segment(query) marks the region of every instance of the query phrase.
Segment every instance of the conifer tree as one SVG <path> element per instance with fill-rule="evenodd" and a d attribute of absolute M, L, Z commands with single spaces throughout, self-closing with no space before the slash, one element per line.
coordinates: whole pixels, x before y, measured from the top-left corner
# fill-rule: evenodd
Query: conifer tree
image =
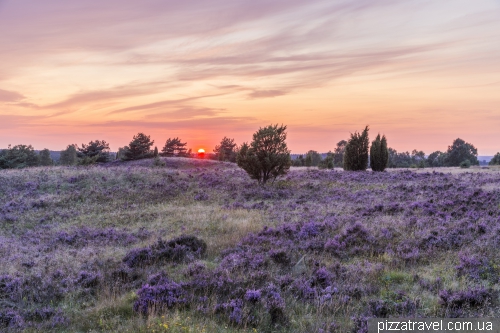
<path fill-rule="evenodd" d="M 387 142 L 385 135 L 381 138 L 379 133 L 376 138 L 372 143 L 370 150 L 370 165 L 373 171 L 384 171 L 387 166 L 389 157 Z"/>
<path fill-rule="evenodd" d="M 152 157 L 153 153 L 150 149 L 154 142 L 155 141 L 151 141 L 150 136 L 148 136 L 143 133 L 139 133 L 134 136 L 128 147 L 124 153 L 126 160 L 134 160 Z"/>
<path fill-rule="evenodd" d="M 161 155 L 164 156 L 185 156 L 186 154 L 187 148 L 185 148 L 185 147 L 187 143 L 182 143 L 180 139 L 178 137 L 171 139 L 172 138 L 167 139 L 167 140 L 164 147 L 163 147 Z"/>
<path fill-rule="evenodd" d="M 110 152 L 109 144 L 104 140 L 97 140 L 93 141 L 90 141 L 89 144 L 82 144 L 82 146 L 77 148 L 77 157 L 81 159 L 85 159 L 84 165 L 89 165 L 98 162 L 107 162 L 110 158 L 109 150 Z"/>
<path fill-rule="evenodd" d="M 344 170 L 351 171 L 364 171 L 367 169 L 368 161 L 368 156 L 369 140 L 368 133 L 369 129 L 367 125 L 362 133 L 355 132 L 351 137 L 348 142 L 345 149 L 343 164 Z"/>
<path fill-rule="evenodd" d="M 219 145 L 215 146 L 214 150 L 212 151 L 216 154 L 216 158 L 221 161 L 226 161 L 235 162 L 236 160 L 236 154 L 235 150 L 236 144 L 233 139 L 228 138 L 224 137 L 221 141 Z"/>

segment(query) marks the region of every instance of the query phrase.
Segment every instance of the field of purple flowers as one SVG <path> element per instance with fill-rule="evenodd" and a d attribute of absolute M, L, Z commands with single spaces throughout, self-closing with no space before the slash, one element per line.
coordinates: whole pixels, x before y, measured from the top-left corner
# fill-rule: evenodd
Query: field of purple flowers
<path fill-rule="evenodd" d="M 366 332 L 366 319 L 374 317 L 499 317 L 500 248 L 500 169 L 473 169 L 453 173 L 399 170 L 380 173 L 293 168 L 288 175 L 262 188 L 233 164 L 171 157 L 164 167 L 154 167 L 152 160 L 114 163 L 96 167 L 56 167 L 1 171 L 0 179 L 0 331 L 116 332 Z"/>

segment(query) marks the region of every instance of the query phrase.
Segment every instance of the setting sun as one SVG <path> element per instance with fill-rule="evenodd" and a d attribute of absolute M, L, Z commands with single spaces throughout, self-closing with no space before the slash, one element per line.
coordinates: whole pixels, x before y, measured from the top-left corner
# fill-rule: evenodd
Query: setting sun
<path fill-rule="evenodd" d="M 203 148 L 199 148 L 201 149 L 198 149 L 198 153 L 205 153 L 205 150 Z"/>

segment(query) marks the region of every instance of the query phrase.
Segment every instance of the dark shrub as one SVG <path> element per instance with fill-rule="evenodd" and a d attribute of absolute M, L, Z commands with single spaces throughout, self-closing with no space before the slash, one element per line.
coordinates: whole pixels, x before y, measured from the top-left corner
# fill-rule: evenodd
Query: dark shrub
<path fill-rule="evenodd" d="M 138 267 L 152 264 L 156 262 L 180 262 L 202 257 L 206 252 L 207 246 L 204 241 L 194 236 L 184 235 L 169 241 L 165 241 L 160 239 L 150 247 L 130 250 L 122 261 L 130 267 Z"/>
<path fill-rule="evenodd" d="M 481 287 L 481 288 L 472 289 L 463 291 L 459 291 L 443 290 L 439 292 L 440 302 L 442 306 L 453 308 L 460 308 L 468 306 L 480 306 L 484 305 L 493 300 L 497 293 L 492 290 Z"/>
<path fill-rule="evenodd" d="M 137 249 L 134 249 L 128 252 L 127 255 L 123 258 L 123 262 L 128 266 L 132 268 L 135 267 L 139 267 L 151 264 L 153 260 L 153 254 L 150 248 L 141 248 Z"/>

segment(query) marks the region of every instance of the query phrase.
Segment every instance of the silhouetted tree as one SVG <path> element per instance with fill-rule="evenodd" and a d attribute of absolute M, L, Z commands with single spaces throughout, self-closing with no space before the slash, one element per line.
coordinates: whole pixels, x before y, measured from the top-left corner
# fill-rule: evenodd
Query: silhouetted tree
<path fill-rule="evenodd" d="M 12 148 L 10 144 L 7 149 L 2 151 L 0 155 L 0 168 L 4 169 L 19 168 L 31 167 L 39 165 L 39 158 L 31 145 L 25 145 L 21 144 L 13 147 Z"/>
<path fill-rule="evenodd" d="M 216 145 L 213 151 L 215 154 L 217 159 L 221 161 L 225 161 L 236 162 L 236 154 L 235 150 L 236 144 L 233 139 L 228 138 L 224 137 L 221 141 L 219 145 Z"/>
<path fill-rule="evenodd" d="M 338 142 L 336 147 L 334 150 L 334 166 L 337 167 L 343 167 L 343 159 L 345 151 L 345 148 L 347 144 L 347 142 L 346 140 L 342 140 Z"/>
<path fill-rule="evenodd" d="M 303 155 L 301 155 L 297 156 L 292 162 L 292 165 L 296 167 L 304 166 L 305 164 Z"/>
<path fill-rule="evenodd" d="M 125 160 L 126 158 L 126 153 L 128 150 L 128 146 L 124 146 L 126 147 L 120 147 L 116 155 L 116 160 Z"/>
<path fill-rule="evenodd" d="M 287 173 L 291 164 L 290 152 L 287 147 L 286 140 L 286 126 L 276 124 L 261 128 L 257 132 L 253 134 L 253 140 L 250 144 L 244 143 L 240 148 L 237 155 L 237 164 L 249 174 L 252 179 L 256 179 L 260 183 L 264 184 L 270 179 L 274 179 L 279 176 Z"/>
<path fill-rule="evenodd" d="M 54 165 L 54 162 L 52 158 L 51 157 L 50 152 L 48 149 L 44 149 L 39 152 L 39 165 L 42 166 L 50 166 Z"/>
<path fill-rule="evenodd" d="M 167 139 L 167 140 L 164 147 L 163 147 L 161 155 L 164 156 L 185 156 L 186 154 L 185 155 L 187 148 L 185 148 L 185 147 L 187 143 L 182 143 L 180 139 L 178 137 L 171 139 L 172 138 Z"/>
<path fill-rule="evenodd" d="M 500 152 L 498 152 L 492 159 L 489 163 L 489 165 L 500 165 Z"/>
<path fill-rule="evenodd" d="M 150 136 L 148 136 L 143 133 L 139 133 L 134 136 L 128 147 L 124 153 L 125 157 L 125 160 L 136 160 L 145 158 L 149 158 L 153 156 L 153 151 L 151 151 L 151 147 L 154 143 L 154 141 L 151 141 Z"/>
<path fill-rule="evenodd" d="M 445 166 L 445 164 L 446 154 L 440 151 L 436 151 L 432 153 L 427 157 L 427 165 L 431 167 L 441 167 Z"/>
<path fill-rule="evenodd" d="M 306 156 L 304 160 L 304 165 L 307 167 L 311 167 L 312 165 L 312 155 L 308 154 L 306 154 Z"/>
<path fill-rule="evenodd" d="M 90 141 L 89 144 L 82 144 L 82 146 L 77 148 L 78 151 L 76 156 L 82 159 L 86 158 L 85 161 L 87 162 L 83 165 L 94 164 L 90 162 L 106 162 L 110 159 L 109 150 L 110 150 L 109 145 L 106 141 L 102 140 L 97 140 L 93 141 Z"/>
<path fill-rule="evenodd" d="M 311 162 L 309 166 L 317 166 L 320 164 L 321 160 L 322 159 L 320 154 L 316 151 L 312 150 L 309 150 L 306 155 L 306 163 L 307 165 L 307 160 L 309 156 Z"/>
<path fill-rule="evenodd" d="M 330 150 L 326 155 L 325 159 L 321 160 L 318 166 L 321 169 L 333 169 L 334 167 L 334 155 Z"/>
<path fill-rule="evenodd" d="M 156 145 L 154 151 L 153 156 L 156 157 L 160 154 L 159 153 L 158 148 L 157 149 Z"/>
<path fill-rule="evenodd" d="M 351 137 L 346 146 L 344 155 L 343 164 L 344 170 L 353 171 L 363 171 L 367 169 L 368 163 L 368 158 L 369 140 L 368 133 L 369 129 L 367 125 L 362 133 L 355 132 Z"/>
<path fill-rule="evenodd" d="M 387 141 L 385 135 L 381 138 L 379 133 L 376 138 L 372 143 L 370 150 L 370 165 L 372 170 L 381 172 L 384 171 L 387 166 L 388 162 L 389 156 L 387 145 Z"/>
<path fill-rule="evenodd" d="M 77 152 L 76 145 L 74 144 L 69 144 L 65 150 L 61 151 L 59 162 L 59 164 L 64 165 L 70 166 L 71 165 L 76 165 L 78 161 L 77 158 Z"/>
<path fill-rule="evenodd" d="M 473 165 L 478 165 L 479 163 L 477 159 L 477 150 L 472 144 L 468 143 L 458 137 L 449 148 L 448 146 L 447 154 L 445 162 L 447 166 L 459 166 L 462 161 L 468 160 Z"/>
<path fill-rule="evenodd" d="M 425 153 L 422 151 L 418 151 L 415 149 L 411 152 L 412 163 L 411 167 L 424 168 L 426 167 L 426 160 Z"/>

